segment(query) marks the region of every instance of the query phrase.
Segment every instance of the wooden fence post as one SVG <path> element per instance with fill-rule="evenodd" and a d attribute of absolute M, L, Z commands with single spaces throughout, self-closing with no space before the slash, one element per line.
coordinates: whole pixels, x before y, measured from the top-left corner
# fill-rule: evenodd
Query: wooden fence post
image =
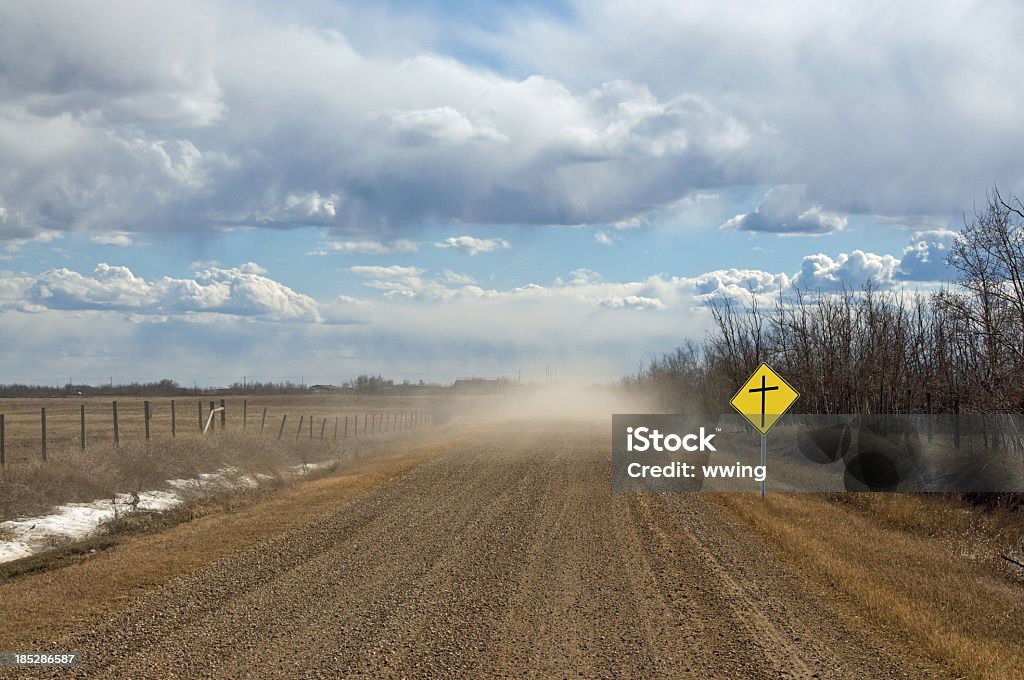
<path fill-rule="evenodd" d="M 82 451 L 85 451 L 86 447 L 86 407 L 84 403 L 80 407 L 80 446 Z"/>
<path fill-rule="evenodd" d="M 113 408 L 113 425 L 114 445 L 119 446 L 120 439 L 119 434 L 119 424 L 117 402 L 115 399 L 112 406 Z"/>
<path fill-rule="evenodd" d="M 309 437 L 311 441 L 313 438 L 313 425 L 314 417 L 311 415 L 309 419 Z"/>
<path fill-rule="evenodd" d="M 349 416 L 347 415 L 345 416 L 344 427 L 344 439 L 348 439 L 349 420 Z"/>
<path fill-rule="evenodd" d="M 297 429 L 295 438 L 298 439 L 301 433 L 304 421 L 305 416 L 300 416 L 300 421 Z"/>
<path fill-rule="evenodd" d="M 45 463 L 47 460 L 47 449 L 46 426 L 46 410 L 45 407 L 41 409 L 41 431 L 42 437 L 41 441 L 42 457 Z"/>
<path fill-rule="evenodd" d="M 333 441 L 337 441 L 338 437 L 339 417 L 336 416 L 334 424 Z"/>
<path fill-rule="evenodd" d="M 930 392 L 926 392 L 926 411 L 929 416 L 932 414 L 932 396 Z M 928 441 L 931 442 L 933 435 L 932 430 L 933 426 L 932 419 L 929 417 L 926 419 L 927 425 L 927 433 Z"/>
<path fill-rule="evenodd" d="M 202 400 L 198 400 L 198 422 L 199 432 L 203 432 L 203 414 L 202 409 L 203 407 Z"/>
<path fill-rule="evenodd" d="M 267 407 L 264 407 L 261 420 L 260 432 L 261 436 L 264 430 L 267 412 Z"/>
<path fill-rule="evenodd" d="M 146 441 L 150 441 L 150 404 L 147 399 L 144 403 L 144 411 L 145 433 L 145 437 Z"/>
<path fill-rule="evenodd" d="M 176 411 L 175 400 L 172 399 L 170 403 L 171 411 L 171 431 L 172 437 L 176 437 Z"/>
<path fill-rule="evenodd" d="M 210 412 L 209 419 L 210 427 L 210 431 L 215 431 L 216 429 L 215 411 L 216 405 L 215 401 L 211 399 L 209 406 Z"/>
<path fill-rule="evenodd" d="M 960 400 L 959 395 L 955 395 L 953 400 L 954 422 L 954 444 L 956 449 L 959 450 L 960 446 Z"/>
<path fill-rule="evenodd" d="M 324 417 L 322 423 L 320 434 L 320 438 L 321 442 L 324 438 L 324 435 L 327 419 L 328 418 Z"/>
<path fill-rule="evenodd" d="M 247 427 L 247 398 L 243 402 L 243 432 Z"/>
<path fill-rule="evenodd" d="M 225 400 L 221 398 L 220 402 L 220 406 L 221 410 L 220 415 L 221 431 L 224 431 L 226 427 L 226 407 Z"/>
<path fill-rule="evenodd" d="M 283 415 L 282 421 L 277 439 L 280 440 L 282 437 L 286 422 L 287 418 L 287 415 Z"/>
<path fill-rule="evenodd" d="M 0 466 L 6 466 L 5 434 L 5 416 L 0 413 Z"/>

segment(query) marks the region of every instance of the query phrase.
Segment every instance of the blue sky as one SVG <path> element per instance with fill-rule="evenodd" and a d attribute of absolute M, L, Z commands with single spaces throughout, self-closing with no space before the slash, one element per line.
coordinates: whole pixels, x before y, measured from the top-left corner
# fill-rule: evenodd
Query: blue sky
<path fill-rule="evenodd" d="M 0 382 L 171 378 L 214 385 L 241 378 L 340 381 L 368 371 L 406 379 L 448 380 L 462 374 L 542 376 L 547 363 L 581 379 L 610 379 L 708 329 L 708 296 L 774 295 L 794 284 L 823 291 L 872 281 L 881 288 L 933 290 L 952 276 L 942 261 L 962 219 L 995 183 L 1010 194 L 1024 191 L 1019 124 L 1024 95 L 1009 85 L 1024 68 L 1016 32 L 1024 14 L 1018 3 L 834 3 L 775 3 L 769 8 L 726 2 L 451 3 L 443 2 L 253 4 L 214 0 L 177 3 L 106 1 L 83 7 L 60 2 L 10 3 L 0 11 Z"/>

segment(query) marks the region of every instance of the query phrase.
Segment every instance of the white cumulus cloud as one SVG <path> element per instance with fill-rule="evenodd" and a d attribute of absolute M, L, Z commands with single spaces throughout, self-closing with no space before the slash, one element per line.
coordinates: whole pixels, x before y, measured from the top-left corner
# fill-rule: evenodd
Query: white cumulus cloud
<path fill-rule="evenodd" d="M 370 240 L 350 241 L 331 241 L 322 243 L 309 254 L 316 255 L 329 255 L 335 253 L 370 255 L 377 255 L 396 254 L 417 252 L 420 248 L 417 242 L 407 239 L 398 239 L 388 242 L 383 242 Z"/>
<path fill-rule="evenodd" d="M 291 320 L 317 323 L 323 320 L 318 304 L 311 298 L 265 276 L 266 270 L 251 262 L 236 268 L 211 267 L 197 273 L 194 279 L 176 279 L 168 276 L 150 282 L 136 275 L 127 267 L 100 263 L 89 275 L 64 268 L 49 270 L 31 279 L 25 290 L 25 301 L 44 308 L 58 310 L 98 310 L 121 311 L 145 314 L 179 314 L 204 312 L 279 320 Z"/>
<path fill-rule="evenodd" d="M 446 248 L 455 250 L 466 254 L 472 256 L 483 253 L 509 248 L 510 244 L 506 241 L 502 239 L 483 239 L 470 236 L 460 236 L 456 237 L 449 237 L 443 242 L 435 244 L 440 248 Z"/>
<path fill-rule="evenodd" d="M 957 238 L 957 233 L 947 229 L 914 231 L 909 243 L 903 250 L 898 273 L 901 278 L 913 281 L 949 281 L 954 276 L 954 272 L 946 263 L 950 248 Z"/>

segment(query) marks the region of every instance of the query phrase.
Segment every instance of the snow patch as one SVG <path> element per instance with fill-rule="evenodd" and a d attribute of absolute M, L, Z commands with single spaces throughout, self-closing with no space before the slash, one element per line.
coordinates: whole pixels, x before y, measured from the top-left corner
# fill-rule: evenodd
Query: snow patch
<path fill-rule="evenodd" d="M 241 474 L 237 468 L 227 467 L 211 473 L 202 473 L 196 478 L 167 480 L 170 490 L 154 490 L 131 494 L 117 494 L 112 498 L 83 503 L 72 503 L 56 506 L 50 514 L 0 522 L 0 564 L 21 559 L 73 541 L 84 539 L 99 533 L 103 525 L 119 516 L 134 512 L 164 512 L 183 505 L 188 497 L 213 495 L 219 491 L 256 488 L 273 476 L 265 474 Z M 336 465 L 337 461 L 329 461 L 296 465 L 284 469 L 285 476 L 298 477 Z"/>

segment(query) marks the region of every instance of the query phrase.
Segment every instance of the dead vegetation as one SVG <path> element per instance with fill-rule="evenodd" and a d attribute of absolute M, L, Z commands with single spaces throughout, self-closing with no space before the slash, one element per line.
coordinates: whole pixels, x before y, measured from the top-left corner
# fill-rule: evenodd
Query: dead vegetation
<path fill-rule="evenodd" d="M 826 590 L 832 591 L 835 603 L 854 614 L 862 613 L 884 624 L 893 636 L 904 639 L 934 658 L 943 659 L 967 677 L 994 678 L 1015 677 L 1024 663 L 1024 595 L 1024 571 L 1000 559 L 1000 551 L 1024 548 L 1024 528 L 1013 514 L 985 514 L 966 509 L 942 495 L 846 494 L 833 496 L 796 494 L 771 496 L 764 502 L 752 497 L 733 495 L 719 499 Z"/>
<path fill-rule="evenodd" d="M 114 446 L 110 402 L 105 399 L 0 399 L 0 411 L 7 415 L 7 465 L 0 469 L 0 521 L 44 513 L 56 505 L 108 499 L 116 495 L 170 489 L 169 480 L 197 480 L 192 488 L 176 488 L 178 495 L 192 495 L 191 500 L 248 486 L 275 487 L 292 475 L 291 467 L 339 458 L 373 440 L 387 439 L 423 426 L 423 419 L 414 422 L 414 415 L 430 413 L 434 402 L 420 397 L 382 397 L 322 395 L 227 396 L 224 424 L 217 413 L 209 434 L 200 434 L 197 399 L 175 400 L 176 436 L 172 436 L 170 398 L 151 399 L 151 440 L 145 440 L 144 404 L 141 399 L 119 401 L 120 446 Z M 40 452 L 39 409 L 47 408 L 48 456 L 44 462 Z M 87 446 L 83 451 L 80 436 L 80 407 L 85 404 L 87 415 Z M 202 402 L 204 417 L 209 417 L 209 399 Z"/>
<path fill-rule="evenodd" d="M 0 474 L 0 520 L 42 513 L 57 505 L 109 498 L 116 495 L 170 489 L 169 480 L 197 479 L 195 488 L 175 491 L 202 496 L 217 489 L 212 487 L 238 488 L 240 480 L 258 480 L 261 486 L 279 484 L 287 467 L 328 459 L 339 454 L 342 449 L 319 441 L 295 440 L 281 442 L 238 435 L 225 434 L 211 437 L 188 436 L 153 444 L 133 442 L 116 449 L 65 452 L 51 461 L 7 466 Z M 216 478 L 202 477 L 216 473 Z"/>

